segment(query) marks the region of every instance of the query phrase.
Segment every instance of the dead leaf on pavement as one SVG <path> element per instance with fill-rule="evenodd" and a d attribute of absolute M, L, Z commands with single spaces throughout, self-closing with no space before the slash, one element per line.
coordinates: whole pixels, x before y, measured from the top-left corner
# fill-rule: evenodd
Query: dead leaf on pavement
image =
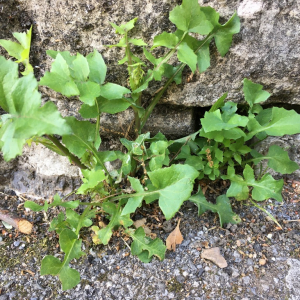
<path fill-rule="evenodd" d="M 146 221 L 146 218 L 141 218 L 143 219 L 138 220 L 133 223 L 136 229 L 140 227 L 145 225 Z"/>
<path fill-rule="evenodd" d="M 180 220 L 181 220 L 180 218 L 176 227 L 170 234 L 166 240 L 166 246 L 168 250 L 172 250 L 175 251 L 176 249 L 176 244 L 181 244 L 183 240 L 183 238 L 179 228 Z"/>
<path fill-rule="evenodd" d="M 201 248 L 205 248 L 208 249 L 209 247 L 209 242 L 207 241 L 201 241 Z"/>
<path fill-rule="evenodd" d="M 227 263 L 223 256 L 220 253 L 220 249 L 217 247 L 209 249 L 204 249 L 201 254 L 201 258 L 209 260 L 216 264 L 218 267 L 223 268 L 227 267 L 228 264 Z"/>
<path fill-rule="evenodd" d="M 140 227 L 143 227 L 144 230 L 146 235 L 150 235 L 151 233 L 151 229 L 147 226 L 145 224 L 147 219 L 145 218 L 143 218 L 134 222 L 134 225 L 136 229 Z"/>

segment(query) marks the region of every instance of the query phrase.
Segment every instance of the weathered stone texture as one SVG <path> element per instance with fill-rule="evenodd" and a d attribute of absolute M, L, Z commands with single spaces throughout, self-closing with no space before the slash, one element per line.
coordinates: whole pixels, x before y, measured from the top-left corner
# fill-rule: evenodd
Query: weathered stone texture
<path fill-rule="evenodd" d="M 184 70 L 183 84 L 171 86 L 167 94 L 161 101 L 167 105 L 158 107 L 145 128 L 155 133 L 159 130 L 172 137 L 188 134 L 195 130 L 195 108 L 209 106 L 224 93 L 228 92 L 228 99 L 235 101 L 242 101 L 242 79 L 245 77 L 263 85 L 272 95 L 268 102 L 300 105 L 300 4 L 299 0 L 199 0 L 199 4 L 213 6 L 220 14 L 222 22 L 226 22 L 236 10 L 241 20 L 241 32 L 234 36 L 232 46 L 224 58 L 219 55 L 214 44 L 211 45 L 211 66 L 204 74 L 195 73 L 191 79 L 189 69 Z M 85 55 L 95 49 L 102 53 L 108 68 L 106 81 L 127 85 L 127 71 L 125 65 L 118 65 L 118 60 L 124 56 L 121 49 L 104 47 L 105 45 L 117 43 L 120 37 L 114 31 L 109 22 L 120 24 L 139 16 L 136 28 L 131 32 L 136 38 L 143 38 L 151 47 L 154 36 L 164 31 L 172 32 L 175 28 L 168 18 L 170 12 L 182 0 L 89 0 L 85 1 L 79 0 L 60 1 L 56 0 L 0 0 L 0 38 L 11 39 L 13 31 L 23 31 L 33 25 L 32 55 L 31 62 L 35 68 L 35 74 L 39 79 L 50 66 L 51 60 L 46 54 L 46 50 L 68 50 L 72 53 L 80 52 Z M 25 191 L 41 195 L 47 195 L 59 186 L 66 193 L 77 184 L 79 173 L 75 167 L 66 168 L 67 162 L 51 156 L 38 146 L 35 150 L 27 150 L 25 157 L 19 159 L 19 168 L 13 178 L 13 187 L 20 191 Z M 102 124 L 107 130 L 125 132 L 133 117 L 129 111 L 114 116 L 102 115 Z M 73 115 L 78 117 L 79 102 L 76 97 L 69 100 L 54 92 L 50 92 L 42 88 L 43 93 L 56 102 L 63 115 Z M 276 138 L 276 143 L 284 143 L 290 147 L 291 158 L 295 158 L 299 163 L 298 136 L 286 138 Z M 160 87 L 160 83 L 153 82 L 145 94 L 144 102 L 148 102 Z M 11 175 L 18 160 L 11 164 L 5 164 L 0 160 L 0 170 L 7 169 Z M 7 184 L 7 179 L 1 170 L 0 177 L 3 184 Z M 157 48 L 157 54 L 162 55 L 164 50 Z M 138 54 L 142 56 L 142 50 L 136 47 Z M 0 48 L 0 54 L 6 53 Z"/>
<path fill-rule="evenodd" d="M 149 118 L 143 129 L 143 133 L 149 131 L 154 135 L 159 132 L 161 132 L 170 138 L 176 138 L 184 136 L 195 132 L 195 119 L 193 109 L 189 108 L 174 109 L 174 107 L 167 106 L 163 105 L 158 105 L 154 110 L 153 114 Z M 104 136 L 115 135 L 123 136 L 127 134 L 132 128 L 134 118 L 134 114 L 132 110 L 128 110 L 114 115 L 106 114 L 101 114 L 101 123 Z"/>
<path fill-rule="evenodd" d="M 15 189 L 21 193 L 25 193 L 44 197 L 53 196 L 56 192 L 65 195 L 73 191 L 80 183 L 80 170 L 78 167 L 70 165 L 68 158 L 59 155 L 53 152 L 41 145 L 37 145 L 33 143 L 30 148 L 28 147 L 24 147 L 23 155 L 19 157 L 18 166 L 14 172 L 10 184 L 11 188 Z"/>
<path fill-rule="evenodd" d="M 262 1 L 256 0 L 238 1 L 199 1 L 200 4 L 213 6 L 227 20 L 235 9 L 241 20 L 241 32 L 233 38 L 233 46 L 224 58 L 220 57 L 213 45 L 211 67 L 204 73 L 195 76 L 194 82 L 181 86 L 174 87 L 165 102 L 190 106 L 208 106 L 225 92 L 229 91 L 228 98 L 232 100 L 241 100 L 242 79 L 245 77 L 263 85 L 272 95 L 269 101 L 296 104 L 300 105 L 300 55 L 298 46 L 300 42 L 300 1 Z"/>

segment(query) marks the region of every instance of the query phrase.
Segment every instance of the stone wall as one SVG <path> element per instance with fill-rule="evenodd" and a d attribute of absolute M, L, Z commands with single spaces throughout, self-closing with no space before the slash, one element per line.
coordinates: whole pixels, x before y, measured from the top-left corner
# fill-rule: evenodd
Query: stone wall
<path fill-rule="evenodd" d="M 268 104 L 291 105 L 295 108 L 300 104 L 300 52 L 299 48 L 300 36 L 300 4 L 298 0 L 199 0 L 200 5 L 209 5 L 216 9 L 225 23 L 236 10 L 241 20 L 241 32 L 234 37 L 232 46 L 224 58 L 219 55 L 214 45 L 211 45 L 211 67 L 203 74 L 196 73 L 190 79 L 190 70 L 185 69 L 183 84 L 171 86 L 146 128 L 155 133 L 161 125 L 161 131 L 171 136 L 183 136 L 197 129 L 198 121 L 204 107 L 210 105 L 225 92 L 229 92 L 228 99 L 235 101 L 241 101 L 242 78 L 246 77 L 262 85 L 271 95 Z M 178 0 L 86 0 L 70 0 L 66 1 L 52 0 L 0 0 L 0 38 L 10 39 L 13 31 L 23 31 L 33 25 L 32 61 L 38 79 L 49 68 L 51 61 L 46 54 L 47 49 L 68 50 L 74 53 L 79 52 L 85 55 L 96 49 L 103 55 L 108 67 L 107 81 L 124 85 L 127 80 L 127 68 L 116 63 L 122 56 L 121 50 L 116 48 L 108 49 L 105 45 L 117 43 L 119 37 L 115 33 L 109 22 L 118 24 L 129 21 L 135 17 L 139 17 L 136 27 L 132 32 L 135 37 L 143 38 L 150 46 L 154 36 L 164 31 L 171 31 L 175 28 L 168 19 L 168 13 L 178 4 L 182 2 Z M 126 112 L 113 117 L 106 115 L 102 117 L 102 125 L 108 133 L 123 131 L 129 124 L 133 114 Z M 50 98 L 56 103 L 63 114 L 77 115 L 79 103 L 76 99 L 69 100 L 56 93 L 52 93 L 43 88 L 45 99 Z M 24 163 L 24 159 L 19 159 L 19 170 L 35 171 L 35 176 L 49 176 L 38 171 L 45 162 L 39 149 L 34 164 L 30 165 Z M 159 83 L 154 82 L 145 94 L 144 101 L 148 101 L 160 87 Z M 25 192 L 26 188 L 13 182 L 12 186 Z M 295 138 L 293 149 L 298 149 L 299 138 Z M 15 161 L 10 166 L 4 165 L 11 170 L 17 165 Z M 70 174 L 76 179 L 78 174 L 73 170 Z M 300 161 L 300 154 L 294 155 L 294 159 Z M 39 188 L 32 192 L 44 194 Z M 56 170 L 61 170 L 59 161 Z M 50 176 L 62 176 L 58 173 Z M 0 49 L 0 55 L 5 52 Z"/>

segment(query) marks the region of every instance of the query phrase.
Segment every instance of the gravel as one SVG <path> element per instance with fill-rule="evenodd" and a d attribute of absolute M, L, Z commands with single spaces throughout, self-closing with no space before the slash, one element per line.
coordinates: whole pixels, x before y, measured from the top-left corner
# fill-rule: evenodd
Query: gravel
<path fill-rule="evenodd" d="M 223 228 L 219 227 L 218 219 L 215 214 L 207 213 L 198 218 L 196 206 L 187 202 L 173 219 L 158 226 L 152 230 L 164 240 L 180 218 L 180 229 L 184 238 L 182 244 L 178 245 L 175 252 L 167 252 L 165 260 L 161 262 L 156 259 L 147 264 L 140 262 L 137 257 L 132 256 L 127 246 L 120 238 L 114 237 L 108 246 L 96 246 L 91 243 L 90 231 L 86 230 L 82 235 L 86 255 L 76 262 L 72 261 L 71 265 L 79 271 L 81 276 L 81 283 L 72 290 L 62 291 L 60 283 L 56 277 L 39 275 L 40 264 L 43 257 L 48 254 L 55 254 L 57 258 L 62 258 L 56 234 L 47 232 L 49 221 L 58 212 L 53 209 L 46 220 L 43 213 L 26 212 L 23 207 L 24 200 L 8 191 L 0 194 L 0 206 L 6 205 L 10 210 L 18 210 L 18 214 L 34 222 L 34 232 L 27 236 L 18 233 L 13 229 L 7 229 L 0 224 L 0 300 L 15 299 L 41 300 L 45 299 L 132 299 L 136 300 L 155 299 L 191 299 L 195 300 L 218 299 L 250 300 L 250 299 L 300 300 L 300 246 L 299 197 L 298 182 L 286 182 L 283 195 L 285 200 L 282 204 L 266 201 L 264 206 L 282 225 L 283 231 L 261 211 L 254 207 L 234 203 L 234 211 L 240 214 L 243 222 L 236 225 L 227 225 Z M 201 251 L 206 247 L 219 247 L 222 254 L 228 263 L 228 267 L 222 269 L 207 260 L 201 259 Z M 152 217 L 147 215 L 147 223 L 155 223 Z M 158 213 L 155 218 L 162 218 Z"/>

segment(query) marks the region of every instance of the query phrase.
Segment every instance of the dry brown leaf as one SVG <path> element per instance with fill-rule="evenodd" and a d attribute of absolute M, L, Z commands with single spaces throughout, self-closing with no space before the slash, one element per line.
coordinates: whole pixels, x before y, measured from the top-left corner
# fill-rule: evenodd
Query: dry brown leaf
<path fill-rule="evenodd" d="M 201 241 L 201 248 L 205 248 L 208 249 L 209 247 L 209 242 L 207 241 Z"/>
<path fill-rule="evenodd" d="M 99 221 L 98 224 L 99 228 L 105 228 L 106 226 L 106 225 L 103 221 Z"/>
<path fill-rule="evenodd" d="M 136 229 L 142 226 L 143 227 L 144 226 L 146 222 L 146 218 L 144 218 L 139 220 L 138 220 L 133 223 Z"/>
<path fill-rule="evenodd" d="M 217 247 L 209 249 L 204 249 L 201 254 L 201 258 L 209 260 L 216 264 L 218 267 L 223 268 L 227 267 L 227 263 L 223 256 L 220 253 L 220 249 Z"/>
<path fill-rule="evenodd" d="M 147 219 L 145 218 L 138 220 L 134 222 L 134 225 L 136 229 L 140 227 L 143 227 L 144 230 L 146 235 L 150 235 L 151 233 L 151 229 L 147 226 L 145 224 Z"/>
<path fill-rule="evenodd" d="M 179 228 L 180 220 L 182 219 L 179 219 L 178 223 L 175 229 L 171 232 L 166 240 L 166 246 L 168 250 L 172 250 L 175 251 L 176 249 L 176 243 L 177 245 L 182 243 L 183 239 L 182 235 Z"/>

